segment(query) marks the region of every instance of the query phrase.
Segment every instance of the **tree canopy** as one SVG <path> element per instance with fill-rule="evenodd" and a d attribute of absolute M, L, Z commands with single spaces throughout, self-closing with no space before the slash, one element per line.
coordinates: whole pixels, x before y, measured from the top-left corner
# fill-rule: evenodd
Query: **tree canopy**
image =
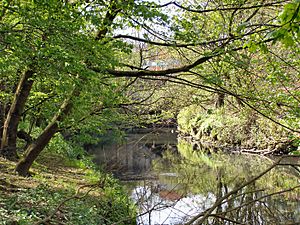
<path fill-rule="evenodd" d="M 100 132 L 113 120 L 131 106 L 152 99 L 169 98 L 173 95 L 187 95 L 186 99 L 190 100 L 188 95 L 192 93 L 195 98 L 217 96 L 218 106 L 222 106 L 226 96 L 237 100 L 238 105 L 247 106 L 276 123 L 299 134 L 299 68 L 300 2 L 296 0 L 269 0 L 265 1 L 251 0 L 201 1 L 195 0 L 166 2 L 161 4 L 155 1 L 130 0 L 126 1 L 116 0 L 5 0 L 0 3 L 0 111 L 1 155 L 11 159 L 18 158 L 17 149 L 23 149 L 24 154 L 17 165 L 16 170 L 20 175 L 27 175 L 32 163 L 57 133 L 74 134 Z M 170 87 L 170 93 L 166 94 L 163 89 L 167 83 L 179 84 L 200 90 L 185 92 L 184 88 Z M 161 90 L 160 94 L 139 95 L 141 90 L 149 90 L 150 94 Z M 278 121 L 279 116 L 286 119 L 284 123 Z M 174 100 L 170 107 L 176 105 Z"/>

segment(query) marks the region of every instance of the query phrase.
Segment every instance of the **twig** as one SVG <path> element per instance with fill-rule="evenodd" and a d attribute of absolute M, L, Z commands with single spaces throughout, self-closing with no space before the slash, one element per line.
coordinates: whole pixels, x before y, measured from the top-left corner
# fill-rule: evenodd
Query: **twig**
<path fill-rule="evenodd" d="M 60 209 L 65 203 L 71 200 L 76 199 L 80 199 L 84 198 L 96 187 L 100 186 L 98 182 L 97 184 L 92 184 L 80 186 L 77 190 L 75 194 L 67 198 L 60 202 L 53 212 L 50 215 L 43 219 L 38 221 L 32 225 L 39 225 L 48 222 Z M 90 187 L 90 189 L 82 195 L 79 195 L 80 190 L 86 187 Z"/>
<path fill-rule="evenodd" d="M 227 210 L 227 211 L 219 213 L 221 214 L 225 214 L 226 212 L 226 214 L 233 211 L 240 209 L 246 206 L 262 200 L 269 197 L 276 195 L 278 195 L 286 193 L 300 188 L 300 185 L 296 185 L 298 186 L 295 186 L 291 188 L 279 191 L 264 195 L 260 197 L 250 201 L 246 202 L 245 202 L 242 204 L 238 206 Z M 209 216 L 214 216 L 219 214 L 212 214 Z"/>
<path fill-rule="evenodd" d="M 222 219 L 223 220 L 229 221 L 230 222 L 236 224 L 247 225 L 245 224 L 234 220 L 221 215 L 213 214 L 215 215 L 211 215 L 211 216 Z"/>
<path fill-rule="evenodd" d="M 263 176 L 279 164 L 280 162 L 284 157 L 284 156 L 275 161 L 269 168 L 268 168 L 262 172 L 258 175 L 251 179 L 245 183 L 236 188 L 229 192 L 221 198 L 217 199 L 213 206 L 204 212 L 200 213 L 194 217 L 188 222 L 184 225 L 190 225 L 195 223 L 197 225 L 203 224 L 203 223 L 212 213 L 219 205 L 222 205 L 224 200 L 225 200 L 232 195 L 236 193 L 240 190 L 257 180 Z M 202 217 L 198 222 L 197 220 L 201 217 Z"/>

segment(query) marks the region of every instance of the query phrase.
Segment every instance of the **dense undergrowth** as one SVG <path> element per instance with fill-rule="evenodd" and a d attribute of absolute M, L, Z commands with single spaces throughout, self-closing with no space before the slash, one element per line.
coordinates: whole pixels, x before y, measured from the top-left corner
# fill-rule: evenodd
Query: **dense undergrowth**
<path fill-rule="evenodd" d="M 57 136 L 34 165 L 31 171 L 33 176 L 25 178 L 17 176 L 13 170 L 16 163 L 0 158 L 0 224 L 64 224 L 81 225 L 130 224 L 135 224 L 135 207 L 123 189 L 113 177 L 107 174 L 100 172 L 94 165 L 89 157 L 84 154 L 82 148 L 72 148 L 61 136 Z M 77 159 L 79 154 L 81 159 Z"/>
<path fill-rule="evenodd" d="M 221 108 L 212 110 L 204 110 L 198 106 L 192 105 L 185 108 L 178 114 L 178 126 L 179 132 L 183 135 L 192 137 L 195 140 L 204 143 L 211 143 L 226 146 L 237 146 L 245 148 L 270 149 L 278 151 L 292 151 L 297 149 L 298 145 L 297 137 L 292 133 L 272 122 L 268 119 L 263 117 L 252 111 L 245 109 L 238 112 L 234 112 L 225 108 Z M 281 124 L 286 124 L 286 120 L 280 120 Z"/>

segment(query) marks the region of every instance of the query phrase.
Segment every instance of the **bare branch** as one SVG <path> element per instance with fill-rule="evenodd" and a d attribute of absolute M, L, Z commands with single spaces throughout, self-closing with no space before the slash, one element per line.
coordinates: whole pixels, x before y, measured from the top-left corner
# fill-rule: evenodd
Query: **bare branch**
<path fill-rule="evenodd" d="M 229 11 L 240 10 L 255 9 L 265 7 L 282 6 L 282 3 L 292 2 L 289 0 L 283 0 L 285 1 L 280 1 L 276 2 L 261 4 L 257 5 L 241 6 L 236 6 L 220 8 L 207 9 L 201 10 L 194 9 L 178 4 L 180 3 L 173 2 L 168 5 L 172 4 L 179 8 L 184 10 L 187 11 L 197 13 L 205 13 L 221 11 Z"/>
<path fill-rule="evenodd" d="M 222 53 L 215 53 L 215 55 L 205 56 L 200 58 L 193 63 L 185 66 L 163 70 L 157 71 L 142 70 L 136 71 L 124 71 L 108 70 L 108 73 L 117 77 L 134 77 L 153 76 L 162 76 L 170 74 L 180 73 L 183 72 L 187 72 L 191 69 L 207 61 L 217 55 L 219 55 Z M 99 71 L 95 68 L 90 68 L 96 72 L 98 72 Z"/>
<path fill-rule="evenodd" d="M 198 225 L 203 224 L 203 223 L 212 213 L 218 206 L 222 205 L 224 200 L 225 200 L 232 195 L 236 193 L 240 190 L 249 185 L 255 181 L 259 179 L 277 166 L 281 161 L 284 157 L 281 157 L 276 161 L 268 168 L 262 172 L 258 175 L 254 177 L 248 181 L 229 192 L 222 197 L 216 200 L 216 201 L 213 206 L 204 212 L 199 213 L 199 214 L 194 217 L 188 222 L 184 225 L 190 225 L 194 224 Z"/>
<path fill-rule="evenodd" d="M 209 41 L 190 43 L 182 43 L 182 44 L 165 40 L 165 42 L 159 42 L 141 38 L 129 35 L 124 35 L 120 34 L 113 37 L 115 39 L 119 39 L 123 38 L 124 39 L 128 39 L 153 45 L 159 46 L 172 47 L 184 48 L 196 46 L 207 46 L 230 40 L 230 41 L 243 39 L 245 37 L 251 35 L 255 33 L 259 33 L 268 31 L 271 28 L 262 28 L 264 29 L 252 31 L 244 34 L 241 36 L 234 36 L 234 35 L 227 37 Z M 276 27 L 280 27 L 279 25 L 265 24 L 255 24 L 255 26 L 261 26 Z"/>

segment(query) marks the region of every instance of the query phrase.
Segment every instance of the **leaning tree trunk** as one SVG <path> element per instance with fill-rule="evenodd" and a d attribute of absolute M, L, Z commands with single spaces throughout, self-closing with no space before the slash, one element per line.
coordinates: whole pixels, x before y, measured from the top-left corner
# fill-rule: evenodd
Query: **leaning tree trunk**
<path fill-rule="evenodd" d="M 0 151 L 0 155 L 8 159 L 13 160 L 17 158 L 16 144 L 17 136 L 17 131 L 20 119 L 22 114 L 31 89 L 33 84 L 33 79 L 31 79 L 34 73 L 35 72 L 31 70 L 27 70 L 22 76 L 20 80 L 16 89 L 14 97 L 9 110 L 7 114 L 3 123 L 2 137 L 1 142 Z"/>
<path fill-rule="evenodd" d="M 72 105 L 71 99 L 72 95 L 71 96 L 71 97 L 65 100 L 61 106 L 59 111 L 58 112 L 52 119 L 52 120 L 39 136 L 36 140 L 27 147 L 26 152 L 24 156 L 17 164 L 15 170 L 19 175 L 24 176 L 28 176 L 29 174 L 29 170 L 35 160 L 41 152 L 46 146 L 49 143 L 51 139 L 58 130 L 59 127 L 58 124 L 61 120 L 62 121 L 65 116 L 71 111 Z"/>
<path fill-rule="evenodd" d="M 70 112 L 72 107 L 72 103 L 71 98 L 79 96 L 80 92 L 75 86 L 72 94 L 70 98 L 66 99 L 62 105 L 58 113 L 54 117 L 49 125 L 48 125 L 37 139 L 27 147 L 25 156 L 17 164 L 15 170 L 19 175 L 23 176 L 27 176 L 29 173 L 29 169 L 34 161 L 49 142 L 54 135 L 58 130 L 58 122 L 62 121 L 65 116 Z M 98 32 L 94 40 L 102 40 L 108 32 L 108 29 L 112 24 L 117 15 L 122 9 L 116 3 L 118 2 L 113 0 L 109 8 L 111 8 L 107 12 L 104 19 L 102 28 Z"/>

